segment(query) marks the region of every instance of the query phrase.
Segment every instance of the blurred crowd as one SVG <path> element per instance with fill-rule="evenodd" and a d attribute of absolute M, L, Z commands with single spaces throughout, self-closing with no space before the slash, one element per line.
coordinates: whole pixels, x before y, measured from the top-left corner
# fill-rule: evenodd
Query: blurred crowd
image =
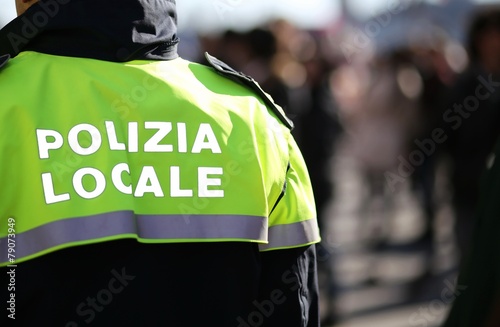
<path fill-rule="evenodd" d="M 328 224 L 336 218 L 328 208 L 337 200 L 356 196 L 361 199 L 355 209 L 362 220 L 378 210 L 380 216 L 363 240 L 365 248 L 375 253 L 389 249 L 424 251 L 426 263 L 422 273 L 413 283 L 424 280 L 433 274 L 432 265 L 436 241 L 436 218 L 446 202 L 451 209 L 453 238 L 456 258 L 464 258 L 469 248 L 479 196 L 480 177 L 490 161 L 489 156 L 500 133 L 500 27 L 500 9 L 490 8 L 471 14 L 466 36 L 460 41 L 442 29 L 430 28 L 419 42 L 397 42 L 391 46 L 378 47 L 376 39 L 368 40 L 362 47 L 348 48 L 349 41 L 357 36 L 345 21 L 320 31 L 304 31 L 285 21 L 275 21 L 254 30 L 242 32 L 227 31 L 219 35 L 201 36 L 198 49 L 208 52 L 258 81 L 296 123 L 294 133 L 302 150 L 310 171 L 324 243 L 318 247 L 320 269 L 327 277 L 321 286 L 329 301 L 335 301 L 337 290 L 332 244 Z M 415 236 L 392 245 L 388 217 L 401 193 L 412 195 L 421 218 L 421 226 Z M 336 159 L 348 156 L 356 167 L 356 174 L 363 186 L 359 194 L 338 194 L 343 190 L 334 184 L 343 171 L 336 171 Z M 333 323 L 340 315 L 328 304 L 323 320 Z M 195 60 L 203 62 L 202 51 L 189 54 Z M 449 269 L 456 271 L 461 264 L 458 259 Z M 402 210 L 416 210 L 414 206 Z"/>

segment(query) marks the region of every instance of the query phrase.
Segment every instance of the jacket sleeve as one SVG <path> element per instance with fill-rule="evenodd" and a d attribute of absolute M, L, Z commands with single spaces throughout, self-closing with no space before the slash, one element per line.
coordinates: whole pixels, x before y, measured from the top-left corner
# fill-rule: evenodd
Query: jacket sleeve
<path fill-rule="evenodd" d="M 268 251 L 293 248 L 302 247 L 317 243 L 321 240 L 318 226 L 314 196 L 308 171 L 301 153 L 293 137 L 290 134 L 288 145 L 289 162 L 283 187 L 283 191 L 276 204 L 269 214 L 268 239 L 269 243 L 260 246 L 260 251 Z"/>
<path fill-rule="evenodd" d="M 319 327 L 319 302 L 315 244 L 304 247 L 261 253 L 262 263 L 262 281 L 259 293 L 259 299 L 255 307 L 260 309 L 265 318 L 261 326 L 266 327 L 286 326 L 291 327 Z"/>
<path fill-rule="evenodd" d="M 259 307 L 268 309 L 263 326 L 319 327 L 318 283 L 317 278 L 316 250 L 315 245 L 320 239 L 313 193 L 308 172 L 302 156 L 294 139 L 290 135 L 289 144 L 289 164 L 282 195 L 278 202 L 269 215 L 269 244 L 261 246 L 262 270 L 262 282 L 260 290 Z"/>

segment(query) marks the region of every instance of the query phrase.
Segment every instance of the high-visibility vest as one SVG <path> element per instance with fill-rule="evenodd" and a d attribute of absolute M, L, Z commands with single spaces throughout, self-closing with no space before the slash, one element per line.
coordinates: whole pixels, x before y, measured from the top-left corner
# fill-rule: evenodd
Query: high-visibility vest
<path fill-rule="evenodd" d="M 252 90 L 215 73 L 214 69 L 178 58 L 170 61 L 139 61 L 117 63 L 88 59 L 56 56 L 32 52 L 22 52 L 0 71 L 0 266 L 9 264 L 8 248 L 15 237 L 15 262 L 21 262 L 64 248 L 132 237 L 143 243 L 214 242 L 256 242 L 262 251 L 305 246 L 319 241 L 313 195 L 305 164 L 289 129 Z"/>

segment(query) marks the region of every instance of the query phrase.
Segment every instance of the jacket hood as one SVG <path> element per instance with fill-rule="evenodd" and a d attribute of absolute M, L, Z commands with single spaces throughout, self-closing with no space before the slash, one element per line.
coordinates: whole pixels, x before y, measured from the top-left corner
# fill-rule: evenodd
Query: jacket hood
<path fill-rule="evenodd" d="M 34 51 L 48 54 L 64 56 L 90 58 L 109 61 L 122 62 L 139 59 L 160 60 L 168 60 L 177 58 L 177 45 L 179 41 L 177 35 L 177 20 L 175 0 L 40 0 L 23 14 L 12 21 L 0 31 L 0 56 L 7 54 L 14 57 L 22 51 Z"/>

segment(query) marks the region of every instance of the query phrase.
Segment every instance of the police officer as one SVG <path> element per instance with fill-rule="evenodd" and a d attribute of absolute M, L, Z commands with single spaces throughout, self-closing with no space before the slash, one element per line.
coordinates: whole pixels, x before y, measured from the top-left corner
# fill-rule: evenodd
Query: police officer
<path fill-rule="evenodd" d="M 0 319 L 8 323 L 15 319 L 20 326 L 240 326 L 318 326 L 318 296 L 314 245 L 319 239 L 313 195 L 303 159 L 290 132 L 294 125 L 250 77 L 240 74 L 207 53 L 208 67 L 184 60 L 177 55 L 175 0 L 16 0 L 19 17 L 0 31 L 0 266 L 6 281 L 1 302 L 9 306 Z"/>

